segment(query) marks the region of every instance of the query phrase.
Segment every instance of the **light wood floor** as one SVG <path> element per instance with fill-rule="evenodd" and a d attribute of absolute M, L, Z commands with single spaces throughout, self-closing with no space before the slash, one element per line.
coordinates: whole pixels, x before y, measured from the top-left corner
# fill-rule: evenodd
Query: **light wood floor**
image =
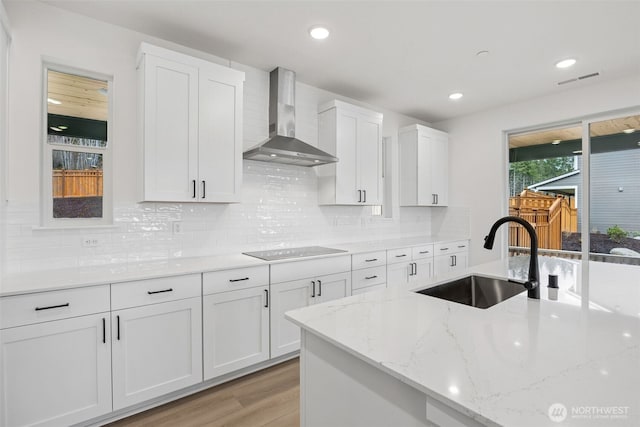
<path fill-rule="evenodd" d="M 113 423 L 108 427 L 140 427 L 144 426 L 163 427 L 221 426 L 250 427 L 299 427 L 299 359 L 295 359 L 270 368 L 198 393 Z"/>

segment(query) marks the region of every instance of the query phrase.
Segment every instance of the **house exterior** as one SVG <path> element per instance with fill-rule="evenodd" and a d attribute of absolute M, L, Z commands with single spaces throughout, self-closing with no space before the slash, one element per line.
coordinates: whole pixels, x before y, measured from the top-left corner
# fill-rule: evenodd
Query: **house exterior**
<path fill-rule="evenodd" d="M 638 149 L 592 154 L 590 167 L 591 173 L 590 227 L 591 231 L 605 233 L 609 227 L 617 225 L 628 232 L 640 232 L 640 147 Z M 578 230 L 582 223 L 582 156 L 579 156 L 577 170 L 528 186 L 532 190 L 565 195 L 575 197 L 578 210 Z"/>

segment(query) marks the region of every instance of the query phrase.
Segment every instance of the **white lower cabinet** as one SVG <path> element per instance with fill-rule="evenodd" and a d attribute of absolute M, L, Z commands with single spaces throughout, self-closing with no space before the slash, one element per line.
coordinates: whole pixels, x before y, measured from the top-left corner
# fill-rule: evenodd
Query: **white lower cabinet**
<path fill-rule="evenodd" d="M 269 288 L 268 284 L 257 287 L 207 295 L 203 296 L 203 343 L 204 365 L 204 379 L 207 380 L 269 359 L 270 354 L 269 347 Z"/>
<path fill-rule="evenodd" d="M 166 302 L 112 312 L 112 325 L 113 408 L 116 410 L 187 387 L 202 381 L 202 334 L 201 297 L 193 297 L 188 299 Z"/>
<path fill-rule="evenodd" d="M 2 414 L 0 424 L 5 427 L 24 426 L 67 426 L 111 412 L 111 352 L 109 312 L 0 330 L 0 344 L 2 352 L 1 387 L 0 397 Z"/>
<path fill-rule="evenodd" d="M 467 268 L 468 264 L 468 240 L 436 244 L 435 249 L 436 255 L 434 258 L 434 276 L 442 275 L 451 272 Z"/>
<path fill-rule="evenodd" d="M 283 316 L 287 311 L 348 296 L 351 291 L 351 272 L 340 273 L 272 284 L 271 288 L 271 357 L 277 357 L 300 349 L 300 329 Z"/>
<path fill-rule="evenodd" d="M 387 251 L 387 287 L 409 284 L 430 278 L 433 274 L 433 245 L 425 245 L 417 247 L 396 249 Z"/>

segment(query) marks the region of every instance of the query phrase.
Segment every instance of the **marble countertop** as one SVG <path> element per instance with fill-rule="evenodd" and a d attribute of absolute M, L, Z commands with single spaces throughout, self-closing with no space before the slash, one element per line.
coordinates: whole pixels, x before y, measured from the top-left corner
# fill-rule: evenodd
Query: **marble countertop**
<path fill-rule="evenodd" d="M 324 245 L 347 251 L 342 253 L 267 262 L 256 258 L 238 253 L 203 257 L 179 258 L 169 260 L 122 264 L 115 264 L 43 271 L 37 271 L 4 277 L 0 289 L 0 297 L 22 294 L 130 281 L 186 274 L 248 267 L 288 262 L 293 262 L 317 258 L 333 257 L 393 248 L 414 246 L 438 242 L 464 239 L 464 237 L 446 236 L 428 236 L 424 235 L 395 239 Z"/>
<path fill-rule="evenodd" d="M 487 425 L 526 426 L 559 426 L 548 417 L 551 404 L 562 403 L 570 414 L 561 425 L 592 426 L 640 426 L 640 308 L 632 315 L 623 315 L 594 303 L 582 309 L 575 282 L 570 283 L 561 275 L 559 301 L 547 300 L 546 278 L 541 289 L 541 300 L 529 300 L 525 292 L 487 309 L 480 309 L 418 294 L 409 289 L 395 288 L 367 293 L 288 312 L 286 317 L 303 328 L 460 412 Z M 506 260 L 473 267 L 456 274 L 456 278 L 473 272 L 496 277 L 521 276 L 524 270 Z M 583 415 L 591 407 L 604 408 L 616 407 L 625 414 L 614 420 Z M 440 278 L 422 284 L 419 288 L 434 286 L 444 281 Z M 547 271 L 558 267 L 553 261 L 546 264 Z M 576 270 L 572 264 L 561 262 L 567 270 Z"/>

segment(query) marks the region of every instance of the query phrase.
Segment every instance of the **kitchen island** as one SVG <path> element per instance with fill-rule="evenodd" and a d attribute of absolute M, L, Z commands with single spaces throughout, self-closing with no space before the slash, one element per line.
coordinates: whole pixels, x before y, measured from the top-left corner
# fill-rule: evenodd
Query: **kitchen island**
<path fill-rule="evenodd" d="M 301 426 L 475 426 L 480 425 L 531 426 L 573 425 L 578 426 L 640 426 L 640 319 L 637 315 L 624 315 L 595 304 L 582 309 L 579 297 L 561 283 L 559 301 L 548 301 L 546 287 L 541 288 L 541 300 L 529 300 L 525 292 L 487 309 L 480 309 L 415 293 L 410 289 L 394 288 L 346 298 L 289 312 L 286 317 L 302 328 L 301 373 Z M 505 261 L 473 267 L 455 276 L 472 273 L 507 278 L 509 267 Z M 418 288 L 433 287 L 444 280 L 437 279 Z"/>

